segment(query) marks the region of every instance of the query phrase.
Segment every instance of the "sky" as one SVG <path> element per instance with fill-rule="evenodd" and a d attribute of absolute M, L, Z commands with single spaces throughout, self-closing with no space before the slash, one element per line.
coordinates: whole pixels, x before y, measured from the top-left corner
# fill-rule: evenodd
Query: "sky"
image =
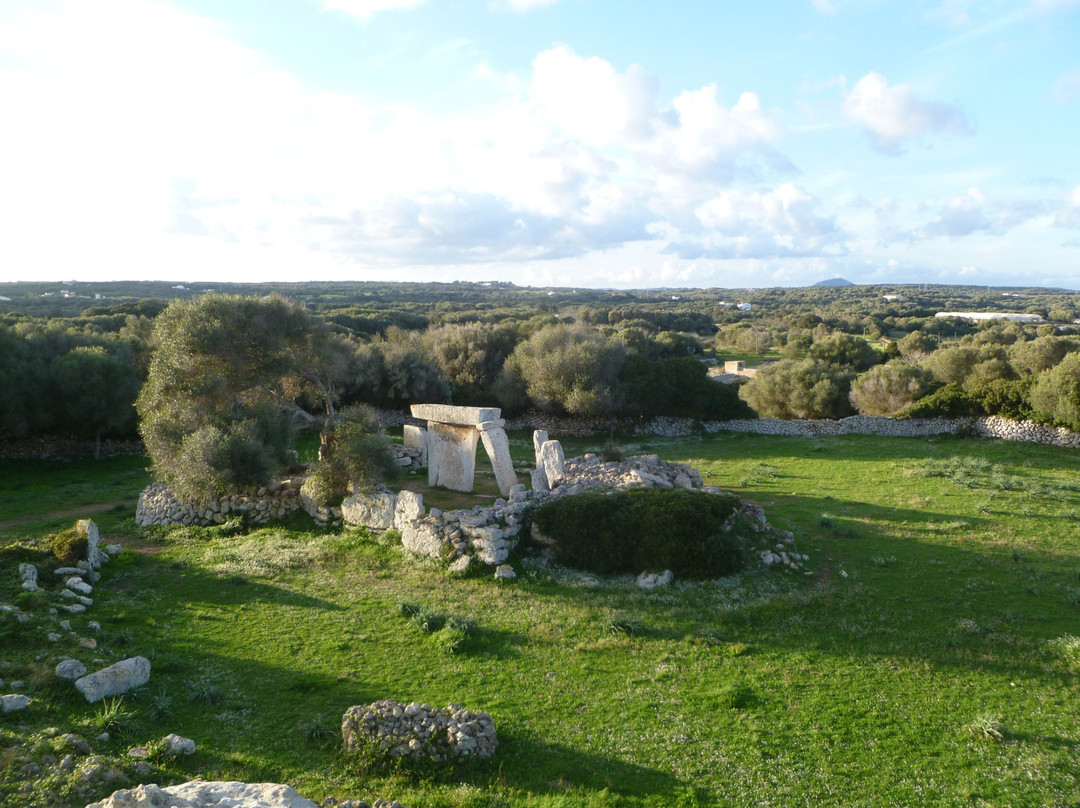
<path fill-rule="evenodd" d="M 755 0 L 0 0 L 0 280 L 308 281 L 317 280 L 510 281 L 520 285 L 606 288 L 803 286 L 838 276 L 856 283 L 933 283 L 1080 288 L 1080 0 Z"/>

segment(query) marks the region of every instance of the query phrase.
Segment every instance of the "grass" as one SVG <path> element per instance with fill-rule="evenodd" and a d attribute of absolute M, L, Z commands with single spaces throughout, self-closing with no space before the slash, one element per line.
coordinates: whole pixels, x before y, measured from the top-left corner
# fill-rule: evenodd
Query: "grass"
<path fill-rule="evenodd" d="M 130 710 L 122 740 L 94 751 L 121 762 L 127 749 L 175 732 L 197 741 L 196 756 L 155 760 L 153 783 L 194 778 L 287 782 L 311 800 L 390 798 L 431 807 L 914 805 L 956 806 L 1073 804 L 1080 780 L 1080 641 L 1076 638 L 1080 596 L 1076 478 L 1080 455 L 1063 449 L 962 439 L 788 438 L 722 434 L 702 439 L 638 441 L 627 453 L 651 452 L 694 464 L 706 481 L 759 503 L 777 527 L 793 531 L 812 572 L 741 576 L 643 591 L 628 577 L 590 583 L 558 567 L 515 560 L 518 581 L 499 587 L 487 574 L 456 577 L 361 532 L 306 529 L 300 521 L 232 536 L 209 530 L 138 531 L 122 513 L 104 534 L 133 548 L 106 567 L 91 610 L 71 623 L 84 636 L 86 619 L 101 620 L 103 636 L 125 639 L 94 651 L 52 646 L 89 664 L 142 653 L 154 663 L 150 685 L 122 702 Z M 451 768 L 373 767 L 341 753 L 333 737 L 344 709 L 382 698 L 488 711 L 497 725 L 501 749 L 494 760 Z M 65 732 L 100 724 L 98 710 L 65 687 L 42 685 L 30 710 L 0 718 L 0 805 L 54 804 L 19 792 L 27 757 L 53 727 Z M 4 680 L 26 679 L 55 660 L 35 661 L 42 644 L 18 634 L 0 647 Z M 18 581 L 2 574 L 0 603 L 16 603 Z M 987 486 L 994 474 L 1023 481 L 1000 490 Z M 568 457 L 598 445 L 566 440 Z M 88 797 L 99 798 L 121 785 L 101 785 Z M 512 435 L 515 455 L 527 453 L 522 438 Z"/>

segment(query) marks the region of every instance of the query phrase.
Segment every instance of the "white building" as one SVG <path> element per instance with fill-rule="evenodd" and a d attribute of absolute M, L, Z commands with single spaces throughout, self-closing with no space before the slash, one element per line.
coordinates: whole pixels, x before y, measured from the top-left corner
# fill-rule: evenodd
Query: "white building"
<path fill-rule="evenodd" d="M 956 318 L 977 321 L 1004 320 L 1021 323 L 1040 323 L 1044 322 L 1043 318 L 1039 315 L 1019 313 L 993 312 L 940 312 L 935 315 L 936 318 Z"/>

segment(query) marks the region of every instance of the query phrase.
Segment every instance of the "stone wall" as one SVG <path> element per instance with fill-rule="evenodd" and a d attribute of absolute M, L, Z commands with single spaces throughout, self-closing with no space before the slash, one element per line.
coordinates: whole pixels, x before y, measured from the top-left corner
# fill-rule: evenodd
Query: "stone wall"
<path fill-rule="evenodd" d="M 141 526 L 152 525 L 198 525 L 221 524 L 232 515 L 246 514 L 249 521 L 260 524 L 285 516 L 301 507 L 300 489 L 305 479 L 301 477 L 280 480 L 248 494 L 234 494 L 203 503 L 195 503 L 183 501 L 174 496 L 164 484 L 152 484 L 141 492 L 136 511 L 136 523 Z"/>
<path fill-rule="evenodd" d="M 971 418 L 897 419 L 880 416 L 853 416 L 838 420 L 810 420 L 752 419 L 699 422 L 689 418 L 661 417 L 650 419 L 615 419 L 608 417 L 561 417 L 539 412 L 530 412 L 518 417 L 506 419 L 506 430 L 528 430 L 541 429 L 563 435 L 577 436 L 604 435 L 612 429 L 644 436 L 680 437 L 725 431 L 792 436 L 823 436 L 861 434 L 889 437 L 925 437 L 934 435 L 957 434 L 1028 442 L 1080 449 L 1080 434 L 1064 428 L 1044 425 L 1029 421 L 1015 421 L 998 416 Z M 378 416 L 384 425 L 401 425 L 416 420 L 397 412 L 381 411 Z"/>

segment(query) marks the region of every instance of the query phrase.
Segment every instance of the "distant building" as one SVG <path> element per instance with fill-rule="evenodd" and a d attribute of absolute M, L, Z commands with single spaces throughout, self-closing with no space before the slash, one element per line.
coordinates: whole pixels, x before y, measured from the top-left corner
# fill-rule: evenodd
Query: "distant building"
<path fill-rule="evenodd" d="M 0 296 L 0 302 L 11 302 L 11 298 L 4 296 Z"/>
<path fill-rule="evenodd" d="M 901 295 L 886 294 L 887 295 L 882 295 L 882 299 L 887 302 L 892 302 L 904 300 Z"/>
<path fill-rule="evenodd" d="M 752 311 L 752 304 L 748 303 L 741 303 L 737 305 L 738 309 L 742 311 L 748 311 L 746 312 Z"/>
<path fill-rule="evenodd" d="M 977 321 L 1003 320 L 1021 323 L 1040 323 L 1045 322 L 1040 315 L 1020 313 L 994 312 L 940 312 L 935 315 L 936 318 L 956 318 Z"/>

